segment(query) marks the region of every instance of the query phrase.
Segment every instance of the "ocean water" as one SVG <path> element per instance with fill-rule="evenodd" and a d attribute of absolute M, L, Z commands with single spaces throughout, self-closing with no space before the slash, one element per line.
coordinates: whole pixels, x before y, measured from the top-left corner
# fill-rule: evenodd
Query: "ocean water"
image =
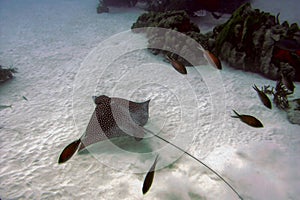
<path fill-rule="evenodd" d="M 108 141 L 97 144 L 86 153 L 74 155 L 67 163 L 58 165 L 58 158 L 64 147 L 82 135 L 94 109 L 92 96 L 103 94 L 139 101 L 151 99 L 149 121 L 145 127 L 182 147 L 218 172 L 246 199 L 297 199 L 299 195 L 300 175 L 298 171 L 300 150 L 299 125 L 290 124 L 286 118 L 286 113 L 277 109 L 269 110 L 261 104 L 251 85 L 276 85 L 274 81 L 268 80 L 256 74 L 235 70 L 223 63 L 223 71 L 217 71 L 207 63 L 203 57 L 203 65 L 187 68 L 188 75 L 184 76 L 178 73 L 167 63 L 146 51 L 147 38 L 130 32 L 131 25 L 144 10 L 137 8 L 111 8 L 110 13 L 96 14 L 97 1 L 61 0 L 42 1 L 34 0 L 21 1 L 13 0 L 0 0 L 0 65 L 18 67 L 18 72 L 13 80 L 0 86 L 0 105 L 12 104 L 12 108 L 0 110 L 0 196 L 1 200 L 12 199 L 185 199 L 238 199 L 235 193 L 215 175 L 198 163 L 157 139 L 152 137 L 138 144 L 130 140 L 118 144 L 131 146 L 126 152 Z M 299 22 L 297 1 L 258 1 L 253 1 L 253 6 L 275 13 L 280 12 L 280 19 Z M 142 195 L 142 185 L 147 170 L 151 165 L 157 153 L 161 154 L 152 188 L 146 195 Z M 264 124 L 264 129 L 254 129 L 231 117 L 233 108 L 240 113 L 256 115 Z M 207 15 L 199 22 L 207 30 L 220 22 Z M 295 83 L 296 87 L 294 98 L 300 98 L 300 83 Z M 147 154 L 135 152 L 140 149 L 151 152 Z"/>

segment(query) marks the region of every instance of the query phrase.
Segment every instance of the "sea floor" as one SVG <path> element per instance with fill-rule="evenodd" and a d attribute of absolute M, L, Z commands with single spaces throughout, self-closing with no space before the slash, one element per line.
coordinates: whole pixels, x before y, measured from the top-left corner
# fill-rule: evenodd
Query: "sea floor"
<path fill-rule="evenodd" d="M 82 135 L 94 108 L 91 96 L 104 94 L 139 101 L 150 99 L 150 119 L 146 127 L 184 148 L 218 172 L 246 199 L 295 199 L 299 197 L 300 174 L 298 168 L 300 164 L 300 127 L 289 123 L 285 113 L 275 107 L 271 110 L 264 107 L 252 87 L 253 83 L 258 86 L 269 85 L 275 86 L 276 82 L 252 73 L 235 70 L 224 64 L 223 71 L 217 71 L 209 65 L 188 68 L 188 76 L 181 76 L 169 64 L 141 49 L 122 54 L 115 59 L 114 45 L 130 49 L 134 43 L 145 45 L 146 39 L 129 32 L 132 24 L 143 11 L 137 8 L 112 8 L 110 13 L 98 15 L 96 11 L 97 1 L 61 0 L 44 1 L 32 0 L 23 1 L 9 0 L 0 0 L 0 65 L 17 67 L 18 71 L 14 79 L 0 86 L 0 105 L 12 105 L 12 108 L 0 110 L 0 196 L 1 200 L 16 199 L 195 199 L 238 199 L 236 195 L 217 177 L 198 163 L 155 138 L 151 138 L 138 144 L 131 140 L 118 144 L 133 147 L 125 151 L 115 146 L 111 147 L 109 141 L 98 144 L 89 152 L 77 155 L 65 164 L 58 165 L 58 157 L 64 147 Z M 146 195 L 142 195 L 142 185 L 146 170 L 151 166 L 157 152 L 161 155 L 160 161 L 151 190 Z M 231 118 L 233 109 L 242 114 L 250 114 L 260 119 L 264 123 L 264 128 L 256 129 L 248 126 L 237 119 Z M 296 90 L 292 98 L 300 98 L 300 84 L 296 82 Z M 209 29 L 210 20 L 205 18 L 204 29 Z M 92 66 L 97 74 L 88 74 Z M 124 34 L 125 40 L 120 40 Z"/>

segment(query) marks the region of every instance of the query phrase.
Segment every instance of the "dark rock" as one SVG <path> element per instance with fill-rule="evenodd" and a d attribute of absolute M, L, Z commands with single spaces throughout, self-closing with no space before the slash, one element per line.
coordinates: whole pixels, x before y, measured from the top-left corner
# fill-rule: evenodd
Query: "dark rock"
<path fill-rule="evenodd" d="M 185 11 L 168 11 L 166 12 L 151 12 L 142 14 L 132 26 L 132 29 L 136 28 L 151 27 L 157 27 L 164 28 L 175 29 L 180 32 L 184 32 L 183 33 L 192 31 L 196 32 L 200 32 L 199 28 L 194 24 L 191 22 L 189 17 Z"/>
<path fill-rule="evenodd" d="M 173 11 L 182 10 L 187 10 L 187 1 L 183 0 L 172 0 L 174 1 L 166 0 L 148 0 L 147 3 L 148 3 L 148 7 L 147 10 L 157 12 Z"/>
<path fill-rule="evenodd" d="M 223 61 L 227 62 L 232 67 L 243 70 L 262 74 L 266 77 L 275 80 L 279 80 L 281 72 L 294 81 L 300 81 L 300 30 L 297 24 L 290 24 L 287 22 L 279 23 L 279 19 L 269 13 L 263 12 L 257 9 L 252 9 L 250 3 L 246 3 L 236 10 L 228 21 L 214 28 L 212 32 L 201 34 L 199 28 L 189 20 L 189 16 L 186 12 L 182 11 L 152 12 L 142 14 L 133 25 L 132 29 L 144 27 L 158 27 L 176 30 L 189 36 L 218 57 Z M 157 37 L 152 33 L 148 35 L 150 47 L 162 44 L 162 47 L 170 48 L 170 41 L 177 44 L 173 48 L 180 49 L 186 49 L 186 43 L 175 38 L 169 38 L 166 35 Z M 163 54 L 170 53 L 151 48 L 151 52 L 157 54 Z M 188 63 L 179 57 L 179 61 Z"/>
<path fill-rule="evenodd" d="M 16 70 L 18 69 L 14 68 L 7 68 L 9 69 L 2 68 L 1 64 L 0 66 L 0 83 L 2 83 L 13 78 L 13 73 L 14 73 L 18 72 Z"/>
<path fill-rule="evenodd" d="M 212 0 L 208 1 L 196 0 L 148 0 L 147 2 L 148 6 L 147 10 L 152 11 L 159 12 L 172 11 L 181 10 L 185 10 L 188 14 L 192 14 L 197 11 L 200 10 L 206 10 L 212 12 L 231 13 L 237 8 L 244 3 L 248 1 L 246 0 Z"/>
<path fill-rule="evenodd" d="M 120 7 L 124 6 L 129 7 L 134 7 L 136 4 L 138 0 L 99 0 L 101 1 L 107 6 L 115 6 Z"/>
<path fill-rule="evenodd" d="M 288 119 L 292 124 L 296 124 L 300 125 L 300 99 L 296 99 L 289 102 L 289 104 L 290 108 L 288 109 L 287 114 Z"/>
<path fill-rule="evenodd" d="M 97 8 L 97 12 L 98 14 L 106 12 L 109 12 L 109 8 L 107 6 L 104 2 L 105 1 L 99 0 L 99 3 Z"/>
<path fill-rule="evenodd" d="M 131 27 L 134 32 L 141 31 L 137 28 L 155 27 L 164 28 L 178 31 L 178 32 L 186 34 L 181 36 L 171 31 L 163 31 L 152 29 L 142 29 L 145 31 L 148 38 L 148 45 L 150 52 L 156 55 L 159 54 L 165 55 L 167 54 L 172 57 L 185 64 L 186 65 L 192 65 L 180 56 L 176 55 L 171 55 L 170 52 L 180 52 L 180 55 L 188 55 L 188 57 L 197 57 L 190 54 L 194 54 L 190 49 L 198 50 L 196 46 L 192 47 L 191 46 L 187 47 L 191 42 L 187 41 L 187 38 L 192 38 L 199 42 L 207 44 L 208 38 L 204 35 L 200 34 L 200 31 L 198 27 L 190 21 L 188 14 L 184 11 L 168 11 L 166 12 L 151 12 L 142 14 L 137 20 Z M 155 48 L 149 48 L 151 47 L 157 47 Z M 165 51 L 169 49 L 171 51 Z"/>
<path fill-rule="evenodd" d="M 289 70 L 293 70 L 293 80 L 300 81 L 300 50 L 297 49 L 300 44 L 300 32 L 297 24 L 293 24 L 289 26 L 288 22 L 278 23 L 279 20 L 274 16 L 268 13 L 262 12 L 257 9 L 252 9 L 250 3 L 246 3 L 239 8 L 234 12 L 229 20 L 225 23 L 216 27 L 213 32 L 211 39 L 214 43 L 208 45 L 209 50 L 213 52 L 224 61 L 228 62 L 229 65 L 235 68 L 253 72 L 259 73 L 271 79 L 276 80 L 280 77 L 280 74 L 283 69 L 283 63 L 287 63 L 289 66 Z"/>

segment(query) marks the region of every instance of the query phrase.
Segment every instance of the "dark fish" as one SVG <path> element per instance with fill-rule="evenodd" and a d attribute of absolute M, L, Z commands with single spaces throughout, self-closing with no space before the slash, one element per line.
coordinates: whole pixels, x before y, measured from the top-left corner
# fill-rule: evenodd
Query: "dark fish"
<path fill-rule="evenodd" d="M 59 159 L 58 163 L 60 164 L 65 162 L 69 160 L 74 154 L 77 150 L 81 141 L 80 139 L 77 140 L 71 143 L 67 146 L 65 147 L 60 156 Z"/>
<path fill-rule="evenodd" d="M 249 125 L 250 126 L 258 128 L 263 127 L 263 125 L 259 120 L 252 116 L 248 115 L 242 115 L 238 114 L 234 109 L 233 112 L 238 116 L 231 116 L 234 118 L 240 118 L 241 121 Z"/>
<path fill-rule="evenodd" d="M 207 50 L 206 50 L 201 46 L 200 46 L 197 48 L 203 52 L 204 59 L 205 58 L 208 62 L 208 63 L 217 69 L 221 70 L 222 69 L 222 65 L 220 61 L 214 54 Z"/>
<path fill-rule="evenodd" d="M 282 82 L 288 90 L 293 91 L 294 91 L 295 86 L 294 85 L 292 81 L 292 79 L 291 81 L 288 77 L 284 76 L 281 72 L 281 80 Z"/>
<path fill-rule="evenodd" d="M 143 194 L 146 194 L 149 190 L 152 184 L 154 177 L 155 169 L 158 157 L 158 155 L 157 155 L 155 160 L 153 164 L 147 174 L 144 181 L 142 190 Z"/>
<path fill-rule="evenodd" d="M 187 71 L 185 66 L 180 62 L 179 61 L 172 58 L 167 55 L 168 60 L 169 60 L 174 68 L 175 69 L 180 73 L 183 74 L 187 74 Z"/>
<path fill-rule="evenodd" d="M 281 39 L 278 41 L 276 41 L 272 38 L 274 41 L 274 46 L 278 47 L 280 49 L 292 52 L 298 51 L 300 50 L 300 46 L 299 42 L 296 41 L 298 40 L 292 39 Z"/>
<path fill-rule="evenodd" d="M 215 68 L 220 70 L 222 69 L 222 65 L 220 61 L 214 54 L 207 50 L 204 50 L 203 52 L 204 56 L 211 65 L 215 67 Z"/>
<path fill-rule="evenodd" d="M 270 100 L 266 94 L 262 91 L 258 89 L 256 85 L 254 85 L 253 88 L 257 93 L 261 101 L 267 108 L 272 109 L 272 105 Z"/>
<path fill-rule="evenodd" d="M 0 105 L 0 110 L 2 110 L 8 108 L 12 108 L 12 105 Z"/>
<path fill-rule="evenodd" d="M 141 128 L 147 123 L 149 116 L 149 104 L 150 100 L 140 103 L 134 102 L 119 98 L 112 98 L 102 95 L 98 97 L 93 97 L 96 107 L 89 122 L 85 132 L 81 138 L 73 142 L 66 147 L 62 153 L 62 158 L 60 163 L 67 161 L 75 153 L 77 149 L 76 145 L 79 145 L 78 150 L 79 151 L 83 150 L 88 146 L 101 141 L 117 137 L 130 135 L 134 137 L 138 141 L 142 139 L 144 135 L 144 130 Z"/>
<path fill-rule="evenodd" d="M 29 100 L 24 96 L 22 96 L 23 99 L 27 101 Z"/>

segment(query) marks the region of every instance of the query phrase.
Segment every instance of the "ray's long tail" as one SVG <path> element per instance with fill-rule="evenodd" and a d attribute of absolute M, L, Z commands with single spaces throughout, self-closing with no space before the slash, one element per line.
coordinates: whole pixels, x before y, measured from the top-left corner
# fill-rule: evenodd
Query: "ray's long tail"
<path fill-rule="evenodd" d="M 232 187 L 221 175 L 206 164 L 197 158 L 180 147 L 172 143 L 160 136 L 155 134 L 151 131 L 147 129 L 143 128 L 145 129 L 147 133 L 149 133 L 163 141 L 171 145 L 177 149 L 181 151 L 195 160 L 201 164 L 212 172 L 222 180 L 239 198 L 239 199 L 243 200 L 243 197 Z"/>

